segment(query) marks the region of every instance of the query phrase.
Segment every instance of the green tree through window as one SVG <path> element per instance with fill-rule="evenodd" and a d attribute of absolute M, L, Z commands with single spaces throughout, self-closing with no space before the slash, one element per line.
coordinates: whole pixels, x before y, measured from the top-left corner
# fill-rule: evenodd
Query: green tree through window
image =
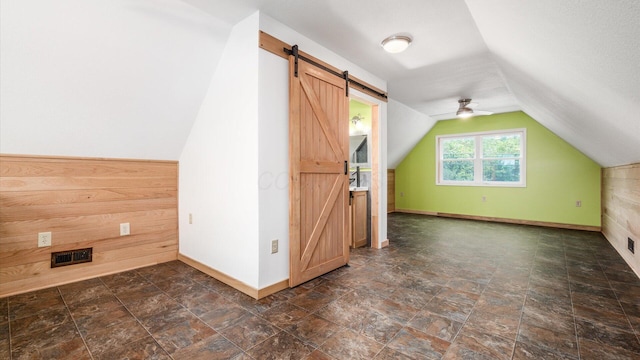
<path fill-rule="evenodd" d="M 448 139 L 443 141 L 443 178 L 449 181 L 474 181 L 474 168 L 475 148 L 475 139 L 471 137 L 467 138 Z"/>
<path fill-rule="evenodd" d="M 482 136 L 483 181 L 520 182 L 520 167 L 521 139 L 520 134 L 501 134 L 503 135 L 487 136 Z"/>

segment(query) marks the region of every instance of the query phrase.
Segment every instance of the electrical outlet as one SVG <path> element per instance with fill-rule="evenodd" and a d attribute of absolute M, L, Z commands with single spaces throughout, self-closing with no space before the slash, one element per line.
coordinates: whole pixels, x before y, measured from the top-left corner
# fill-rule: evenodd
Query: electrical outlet
<path fill-rule="evenodd" d="M 400 197 L 404 197 L 404 192 L 400 192 Z"/>
<path fill-rule="evenodd" d="M 38 247 L 47 247 L 51 246 L 52 233 L 50 232 L 41 232 L 39 233 L 38 234 Z"/>
<path fill-rule="evenodd" d="M 634 244 L 635 244 L 634 240 L 629 237 L 628 240 L 628 250 L 632 252 L 630 253 L 635 253 L 635 251 Z"/>
<path fill-rule="evenodd" d="M 486 196 L 482 196 L 482 202 L 486 202 Z"/>
<path fill-rule="evenodd" d="M 581 200 L 577 200 L 576 203 L 575 207 L 576 206 L 577 207 L 581 207 L 582 203 Z"/>
<path fill-rule="evenodd" d="M 278 252 L 278 239 L 274 239 L 276 240 L 272 240 L 271 245 L 271 253 L 273 254 Z"/>
<path fill-rule="evenodd" d="M 130 223 L 121 223 L 120 226 L 120 236 L 123 236 L 130 235 Z"/>
<path fill-rule="evenodd" d="M 192 213 L 189 213 L 189 219 L 188 217 L 189 224 L 193 224 L 193 220 Z"/>

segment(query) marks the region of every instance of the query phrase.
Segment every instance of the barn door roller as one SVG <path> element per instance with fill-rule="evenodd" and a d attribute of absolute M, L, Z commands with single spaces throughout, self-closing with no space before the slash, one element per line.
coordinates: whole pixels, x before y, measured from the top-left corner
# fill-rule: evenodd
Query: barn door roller
<path fill-rule="evenodd" d="M 315 61 L 300 54 L 299 53 L 298 45 L 293 45 L 291 49 L 284 47 L 283 50 L 286 54 L 290 56 L 294 56 L 294 76 L 298 78 L 298 61 L 301 60 L 306 62 L 331 74 L 344 79 L 346 83 L 346 96 L 349 97 L 349 89 L 350 85 L 355 87 L 366 91 L 371 92 L 384 99 L 387 99 L 387 95 L 384 93 L 349 78 L 349 74 L 347 70 L 341 73 L 334 70 L 326 66 Z"/>

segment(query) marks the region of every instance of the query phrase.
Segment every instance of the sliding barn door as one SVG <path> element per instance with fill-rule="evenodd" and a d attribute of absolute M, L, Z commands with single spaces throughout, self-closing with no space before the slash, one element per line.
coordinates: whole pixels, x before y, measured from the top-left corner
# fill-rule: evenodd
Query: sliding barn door
<path fill-rule="evenodd" d="M 294 58 L 290 56 L 290 265 L 290 276 L 289 283 L 292 287 L 347 264 L 349 258 L 348 237 L 348 176 L 346 166 L 348 147 L 348 103 L 345 80 L 302 61 L 298 61 L 298 77 L 294 73 L 295 65 Z"/>

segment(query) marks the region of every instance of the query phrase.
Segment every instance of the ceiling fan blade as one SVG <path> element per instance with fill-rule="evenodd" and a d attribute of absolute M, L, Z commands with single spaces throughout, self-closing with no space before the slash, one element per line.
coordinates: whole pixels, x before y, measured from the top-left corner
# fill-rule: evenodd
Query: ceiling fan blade
<path fill-rule="evenodd" d="M 480 110 L 474 110 L 478 106 L 478 102 L 471 102 L 471 98 L 462 98 L 457 101 L 458 103 L 458 111 L 453 112 L 434 114 L 428 115 L 435 120 L 443 120 L 459 118 L 467 118 L 476 116 L 489 115 L 493 114 L 493 112 Z"/>
<path fill-rule="evenodd" d="M 453 119 L 457 117 L 455 112 L 448 112 L 450 113 L 445 113 L 429 115 L 432 119 L 437 120 L 442 120 Z"/>
<path fill-rule="evenodd" d="M 474 115 L 480 116 L 483 115 L 492 115 L 493 113 L 494 112 L 478 110 L 474 110 Z"/>

